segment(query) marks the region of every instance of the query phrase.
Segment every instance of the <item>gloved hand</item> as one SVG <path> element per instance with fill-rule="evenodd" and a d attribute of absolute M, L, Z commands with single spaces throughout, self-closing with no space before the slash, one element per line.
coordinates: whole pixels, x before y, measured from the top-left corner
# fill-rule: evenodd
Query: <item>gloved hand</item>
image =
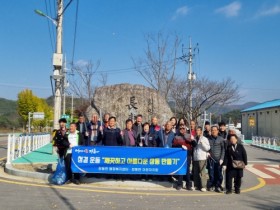
<path fill-rule="evenodd" d="M 182 145 L 182 147 L 184 150 L 188 150 L 188 148 L 184 145 Z"/>

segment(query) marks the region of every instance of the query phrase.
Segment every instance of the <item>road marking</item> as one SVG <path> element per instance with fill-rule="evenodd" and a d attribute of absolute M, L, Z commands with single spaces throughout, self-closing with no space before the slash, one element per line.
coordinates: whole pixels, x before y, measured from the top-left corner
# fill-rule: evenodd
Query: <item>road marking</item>
<path fill-rule="evenodd" d="M 250 188 L 244 189 L 240 191 L 244 193 L 245 192 L 247 192 L 254 191 L 261 188 L 265 186 L 266 184 L 265 180 L 261 178 L 258 178 L 259 184 Z"/>
<path fill-rule="evenodd" d="M 252 173 L 253 173 L 258 176 L 262 178 L 271 179 L 275 179 L 275 178 L 257 169 L 253 168 L 253 166 L 251 165 L 247 165 L 246 169 Z"/>
<path fill-rule="evenodd" d="M 275 168 L 265 168 L 265 169 L 278 175 L 280 175 L 280 170 L 278 170 Z"/>
<path fill-rule="evenodd" d="M 60 189 L 77 191 L 92 192 L 104 193 L 117 194 L 139 195 L 143 195 L 150 196 L 148 195 L 161 196 L 177 196 L 184 197 L 191 196 L 189 197 L 200 196 L 211 196 L 224 195 L 226 194 L 220 193 L 209 193 L 189 194 L 188 192 L 179 194 L 177 193 L 165 193 L 167 192 L 161 193 L 141 192 L 124 191 L 108 190 L 89 189 L 73 187 L 61 186 L 51 185 L 35 184 L 23 182 L 5 180 L 0 178 L 0 182 L 4 183 L 13 184 L 19 185 L 36 187 L 53 188 Z M 254 191 L 261 188 L 265 186 L 266 184 L 265 180 L 261 178 L 258 178 L 259 183 L 255 186 L 246 189 L 240 190 L 243 192 L 247 192 Z"/>
<path fill-rule="evenodd" d="M 275 168 L 279 168 L 279 165 L 273 164 L 274 165 L 270 164 L 266 164 L 266 166 L 267 166 Z"/>

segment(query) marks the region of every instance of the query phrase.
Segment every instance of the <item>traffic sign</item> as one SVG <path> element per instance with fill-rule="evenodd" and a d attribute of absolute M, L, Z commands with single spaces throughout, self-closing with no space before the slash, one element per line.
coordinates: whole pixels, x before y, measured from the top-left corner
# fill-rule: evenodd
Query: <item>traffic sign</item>
<path fill-rule="evenodd" d="M 44 112 L 34 112 L 33 115 L 33 119 L 44 119 Z"/>

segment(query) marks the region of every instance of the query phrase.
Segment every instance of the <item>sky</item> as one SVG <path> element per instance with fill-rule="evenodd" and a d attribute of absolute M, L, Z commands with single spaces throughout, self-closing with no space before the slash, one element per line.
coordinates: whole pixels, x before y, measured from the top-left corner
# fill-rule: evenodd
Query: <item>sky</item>
<path fill-rule="evenodd" d="M 158 33 L 160 31 L 166 34 L 178 34 L 182 40 L 183 45 L 188 46 L 190 36 L 194 45 L 199 42 L 199 52 L 194 59 L 194 71 L 198 76 L 220 81 L 229 77 L 233 79 L 239 87 L 242 99 L 235 104 L 245 103 L 250 101 L 261 102 L 280 98 L 280 87 L 279 83 L 280 73 L 280 0 L 246 0 L 241 1 L 215 0 L 145 0 L 79 0 L 76 34 L 76 42 L 73 62 L 82 64 L 91 60 L 95 64 L 99 59 L 101 63 L 98 72 L 108 72 L 108 84 L 128 83 L 148 85 L 144 80 L 133 68 L 132 58 L 143 58 L 145 47 L 145 35 Z M 0 82 L 0 97 L 15 100 L 19 92 L 26 88 L 33 90 L 34 94 L 40 97 L 47 97 L 52 94 L 50 80 L 53 69 L 52 64 L 52 56 L 55 46 L 55 28 L 51 21 L 34 13 L 34 9 L 38 9 L 54 18 L 55 0 L 12 0 L 6 1 L 0 0 L 0 24 L 1 28 L 0 39 L 0 69 L 1 73 Z M 72 61 L 76 10 L 77 0 L 73 0 L 65 12 L 63 18 L 63 52 L 68 62 Z M 187 76 L 187 65 L 181 62 L 177 67 L 176 74 L 180 76 Z M 70 0 L 64 0 L 65 6 Z M 96 84 L 100 80 L 96 79 Z"/>

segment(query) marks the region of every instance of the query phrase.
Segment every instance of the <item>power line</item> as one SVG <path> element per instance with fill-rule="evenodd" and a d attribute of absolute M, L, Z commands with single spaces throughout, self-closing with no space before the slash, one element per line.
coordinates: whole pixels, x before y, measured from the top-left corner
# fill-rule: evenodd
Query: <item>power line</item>
<path fill-rule="evenodd" d="M 50 40 L 52 49 L 52 51 L 54 51 L 54 47 L 53 38 L 51 32 L 49 20 L 45 20 L 47 21 L 49 36 Z M 50 15 L 48 14 L 49 12 L 47 4 L 47 1 L 45 0 L 45 6 L 48 17 Z"/>
<path fill-rule="evenodd" d="M 73 67 L 74 58 L 75 54 L 76 38 L 77 30 L 78 14 L 79 4 L 79 0 L 77 0 L 76 7 L 75 21 L 74 34 L 73 46 L 72 53 L 72 59 L 71 63 Z M 66 9 L 68 5 L 71 5 L 69 4 L 73 1 L 71 0 L 65 8 L 64 10 Z"/>
<path fill-rule="evenodd" d="M 56 5 L 54 1 L 53 2 L 53 11 L 52 9 L 52 5 L 50 1 L 50 0 L 49 1 L 49 5 L 50 15 L 51 17 L 55 17 L 56 20 L 56 6 L 54 5 Z M 56 34 L 53 26 L 52 28 L 51 26 L 53 38 L 54 44 L 56 41 Z"/>
<path fill-rule="evenodd" d="M 73 0 L 70 0 L 63 10 L 61 14 L 59 15 L 62 16 L 68 7 L 69 7 Z"/>

